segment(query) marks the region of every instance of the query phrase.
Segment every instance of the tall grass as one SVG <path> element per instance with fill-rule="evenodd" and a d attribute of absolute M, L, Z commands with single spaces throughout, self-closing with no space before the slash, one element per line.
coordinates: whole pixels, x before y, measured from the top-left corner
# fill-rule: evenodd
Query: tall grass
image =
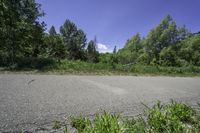
<path fill-rule="evenodd" d="M 23 71 L 28 70 L 36 70 L 39 72 L 46 72 L 69 73 L 81 73 L 102 74 L 128 74 L 132 75 L 139 74 L 162 75 L 169 75 L 190 76 L 199 76 L 200 74 L 200 67 L 193 66 L 181 67 L 172 67 L 152 66 L 138 65 L 138 64 L 126 66 L 127 65 L 116 64 L 110 63 L 91 63 L 78 60 L 74 61 L 70 60 L 64 60 L 58 61 L 51 59 L 41 59 L 35 58 L 28 59 L 30 58 L 26 58 L 24 59 L 20 59 L 16 65 L 10 69 L 9 70 L 19 71 L 19 70 Z"/>
<path fill-rule="evenodd" d="M 135 65 L 133 66 L 132 66 L 130 71 L 134 73 L 147 74 L 154 74 L 169 75 L 200 75 L 200 67 L 193 66 L 181 67 L 170 67 L 154 66 L 145 66 L 139 65 Z"/>
<path fill-rule="evenodd" d="M 160 75 L 176 75 L 191 76 L 200 75 L 200 67 L 191 66 L 183 67 L 169 67 L 155 66 L 135 65 L 129 66 L 125 66 L 120 64 L 116 64 L 102 63 L 91 63 L 80 61 L 75 61 L 63 60 L 61 62 L 45 68 L 47 70 L 51 70 L 68 72 L 72 72 L 76 73 L 80 72 L 87 73 L 91 73 L 110 74 L 141 74 Z"/>

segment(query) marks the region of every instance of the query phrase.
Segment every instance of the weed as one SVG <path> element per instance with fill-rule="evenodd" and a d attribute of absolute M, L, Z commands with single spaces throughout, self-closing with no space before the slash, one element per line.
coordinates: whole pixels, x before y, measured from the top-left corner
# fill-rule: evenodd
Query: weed
<path fill-rule="evenodd" d="M 81 133 L 81 132 L 88 133 L 88 132 L 93 133 L 122 133 L 124 129 L 124 127 L 122 123 L 121 123 L 119 119 L 119 115 L 112 114 L 110 113 L 104 112 L 101 116 L 98 112 L 95 116 L 94 120 L 90 120 L 89 118 L 80 117 L 72 118 L 72 122 L 71 123 L 72 127 L 74 127 Z"/>
<path fill-rule="evenodd" d="M 65 127 L 64 133 L 68 133 L 68 129 L 69 128 Z"/>
<path fill-rule="evenodd" d="M 53 125 L 53 129 L 60 129 L 61 127 L 61 122 L 57 121 L 55 121 Z"/>

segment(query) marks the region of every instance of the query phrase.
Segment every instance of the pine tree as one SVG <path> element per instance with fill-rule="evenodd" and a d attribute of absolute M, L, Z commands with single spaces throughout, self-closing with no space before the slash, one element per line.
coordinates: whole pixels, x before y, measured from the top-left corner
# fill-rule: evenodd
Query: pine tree
<path fill-rule="evenodd" d="M 60 32 L 64 39 L 64 42 L 68 50 L 69 54 L 69 59 L 82 59 L 83 52 L 86 45 L 86 39 L 87 41 L 85 33 L 80 29 L 78 29 L 76 25 L 72 22 L 70 20 L 66 20 L 64 24 L 63 25 L 62 27 L 61 25 Z"/>
<path fill-rule="evenodd" d="M 117 47 L 115 46 L 113 50 L 113 54 L 116 54 L 117 52 Z"/>
<path fill-rule="evenodd" d="M 91 40 L 88 44 L 87 50 L 88 60 L 90 62 L 97 63 L 99 59 L 98 60 L 99 54 L 97 50 L 96 51 L 96 46 L 95 41 Z"/>
<path fill-rule="evenodd" d="M 49 31 L 50 36 L 56 36 L 57 34 L 54 26 L 52 26 Z"/>

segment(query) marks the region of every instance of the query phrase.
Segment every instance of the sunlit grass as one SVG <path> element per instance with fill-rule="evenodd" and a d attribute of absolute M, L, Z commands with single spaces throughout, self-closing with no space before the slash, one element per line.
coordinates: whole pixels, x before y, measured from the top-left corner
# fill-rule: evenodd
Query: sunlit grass
<path fill-rule="evenodd" d="M 103 112 L 103 114 L 96 114 L 94 118 L 90 119 L 86 117 L 72 117 L 71 122 L 71 126 L 75 128 L 76 128 L 79 133 L 199 133 L 200 131 L 200 116 L 199 112 L 198 112 L 189 106 L 185 104 L 172 101 L 171 103 L 164 105 L 159 102 L 151 108 L 147 108 L 146 114 L 140 117 L 130 118 L 120 117 L 122 116 L 114 114 L 107 112 Z"/>
<path fill-rule="evenodd" d="M 181 67 L 173 67 L 153 66 L 148 66 L 136 64 L 130 65 L 113 64 L 105 63 L 91 63 L 78 60 L 65 60 L 57 61 L 49 59 L 44 59 L 40 60 L 36 59 L 25 59 L 20 61 L 18 65 L 14 66 L 11 68 L 0 69 L 1 72 L 7 71 L 10 72 L 10 71 L 15 72 L 20 72 L 29 71 L 35 73 L 46 73 L 67 74 L 67 73 L 74 74 L 84 74 L 105 75 L 161 75 L 180 76 L 200 76 L 200 67 L 193 66 Z"/>

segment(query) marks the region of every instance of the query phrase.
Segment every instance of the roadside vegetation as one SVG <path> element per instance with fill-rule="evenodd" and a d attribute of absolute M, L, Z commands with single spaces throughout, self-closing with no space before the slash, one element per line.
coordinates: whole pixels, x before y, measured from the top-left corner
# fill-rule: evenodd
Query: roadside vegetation
<path fill-rule="evenodd" d="M 103 112 L 102 114 L 97 113 L 94 118 L 80 117 L 72 117 L 71 120 L 71 126 L 75 128 L 76 128 L 79 133 L 199 133 L 200 131 L 200 113 L 189 106 L 185 104 L 172 101 L 171 103 L 167 104 L 162 104 L 159 102 L 151 108 L 147 107 L 145 114 L 138 117 L 133 118 L 129 118 L 107 112 Z M 66 131 L 67 133 L 67 129 L 66 127 Z"/>
<path fill-rule="evenodd" d="M 45 22 L 40 22 L 39 18 L 45 15 L 41 8 L 41 5 L 35 2 L 35 0 L 16 0 L 14 1 L 2 0 L 0 4 L 0 62 L 1 72 L 6 70 L 23 71 L 27 70 L 48 71 L 67 73 L 77 73 L 81 72 L 83 73 L 112 74 L 110 73 L 119 74 L 134 74 L 177 75 L 200 75 L 200 33 L 192 33 L 184 26 L 178 26 L 173 18 L 169 14 L 154 28 L 150 31 L 146 37 L 141 37 L 139 33 L 137 33 L 126 42 L 123 48 L 118 50 L 116 46 L 114 48 L 112 53 L 99 53 L 97 45 L 98 45 L 98 41 L 96 37 L 92 40 L 88 40 L 85 32 L 79 28 L 71 21 L 67 19 L 60 27 L 60 31 L 58 33 L 53 25 L 47 34 Z"/>
<path fill-rule="evenodd" d="M 175 67 L 158 66 L 140 65 L 141 64 L 133 65 L 114 64 L 104 63 L 91 63 L 83 61 L 78 60 L 74 61 L 68 60 L 63 60 L 59 62 L 50 59 L 48 60 L 41 60 L 43 61 L 37 60 L 33 61 L 30 59 L 26 59 L 28 60 L 24 61 L 13 68 L 5 68 L 1 71 L 4 72 L 10 71 L 13 72 L 21 72 L 40 73 L 61 74 L 75 74 L 104 75 L 136 75 L 134 76 L 141 75 L 151 75 L 155 76 L 157 75 L 161 75 L 166 76 L 164 75 L 171 76 L 200 76 L 200 67 L 195 66 Z"/>

